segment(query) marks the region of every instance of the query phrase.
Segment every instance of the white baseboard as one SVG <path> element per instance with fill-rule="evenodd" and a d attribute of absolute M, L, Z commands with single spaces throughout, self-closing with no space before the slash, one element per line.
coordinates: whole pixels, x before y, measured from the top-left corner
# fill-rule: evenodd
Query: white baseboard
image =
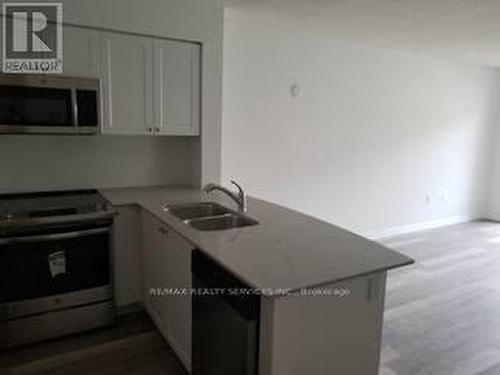
<path fill-rule="evenodd" d="M 446 226 L 463 223 L 471 221 L 480 219 L 480 216 L 470 215 L 457 215 L 441 219 L 426 221 L 413 224 L 406 225 L 384 229 L 365 233 L 364 235 L 370 239 L 377 240 L 389 237 L 406 234 L 417 232 L 419 231 L 433 229 Z"/>

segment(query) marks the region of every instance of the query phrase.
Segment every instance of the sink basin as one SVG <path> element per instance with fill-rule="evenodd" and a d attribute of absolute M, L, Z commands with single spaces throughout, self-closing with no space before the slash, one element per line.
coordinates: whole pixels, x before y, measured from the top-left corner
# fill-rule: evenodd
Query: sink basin
<path fill-rule="evenodd" d="M 191 226 L 201 231 L 212 231 L 233 229 L 242 227 L 251 226 L 259 223 L 245 215 L 229 209 L 215 202 L 199 202 L 193 203 L 167 205 L 162 208 L 169 213 L 181 220 L 186 224 Z"/>
<path fill-rule="evenodd" d="M 212 231 L 232 229 L 243 227 L 250 226 L 258 224 L 258 222 L 246 216 L 240 214 L 232 213 L 227 213 L 217 216 L 215 216 L 200 218 L 185 220 L 185 223 L 190 225 L 195 228 L 202 231 Z"/>
<path fill-rule="evenodd" d="M 232 213 L 232 211 L 217 203 L 213 202 L 197 202 L 199 203 L 176 204 L 164 206 L 165 211 L 170 213 L 180 219 L 183 220 L 206 217 L 223 215 L 228 213 Z"/>

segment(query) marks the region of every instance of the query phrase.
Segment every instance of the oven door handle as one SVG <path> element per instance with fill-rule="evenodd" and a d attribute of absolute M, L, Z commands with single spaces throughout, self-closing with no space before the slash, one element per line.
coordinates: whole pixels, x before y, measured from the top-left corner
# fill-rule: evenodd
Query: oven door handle
<path fill-rule="evenodd" d="M 107 233 L 111 233 L 111 229 L 108 226 L 104 228 L 98 228 L 72 232 L 60 233 L 48 234 L 29 236 L 16 237 L 0 238 L 0 245 L 7 245 L 25 243 L 41 242 L 50 241 L 60 240 L 71 239 Z"/>

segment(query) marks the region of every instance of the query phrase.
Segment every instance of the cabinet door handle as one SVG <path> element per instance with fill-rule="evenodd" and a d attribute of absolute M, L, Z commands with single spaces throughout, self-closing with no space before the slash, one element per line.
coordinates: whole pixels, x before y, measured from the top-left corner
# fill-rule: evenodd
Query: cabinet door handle
<path fill-rule="evenodd" d="M 149 127 L 147 128 L 148 132 L 153 132 L 153 128 L 151 127 Z"/>
<path fill-rule="evenodd" d="M 159 126 L 158 128 L 157 126 L 155 129 L 156 132 L 159 132 L 160 130 Z"/>
<path fill-rule="evenodd" d="M 167 229 L 163 227 L 158 227 L 158 231 L 163 234 L 167 234 L 169 233 L 168 229 Z"/>

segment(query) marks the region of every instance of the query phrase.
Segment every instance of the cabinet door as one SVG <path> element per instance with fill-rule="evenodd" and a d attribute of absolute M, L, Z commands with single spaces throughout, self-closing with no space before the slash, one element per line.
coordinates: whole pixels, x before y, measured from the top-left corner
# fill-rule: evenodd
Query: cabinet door
<path fill-rule="evenodd" d="M 191 309 L 191 252 L 193 247 L 189 242 L 166 226 L 148 212 L 143 211 L 142 217 L 143 253 L 143 299 L 145 307 L 161 333 L 184 364 L 188 370 L 191 366 L 191 328 L 192 324 Z M 162 288 L 165 294 L 161 296 L 151 295 L 151 289 Z"/>
<path fill-rule="evenodd" d="M 100 54 L 99 42 L 100 38 L 100 33 L 96 31 L 72 26 L 64 26 L 63 35 L 63 72 L 65 75 L 81 77 L 100 78 L 100 70 L 99 68 Z"/>
<path fill-rule="evenodd" d="M 164 135 L 199 135 L 200 130 L 200 45 L 193 43 L 163 40 L 155 40 L 155 123 L 159 128 L 158 133 Z"/>
<path fill-rule="evenodd" d="M 134 205 L 126 206 L 114 207 L 118 214 L 115 218 L 113 228 L 114 232 L 113 239 L 114 288 L 115 290 L 115 298 L 117 306 L 121 307 L 141 302 L 141 269 L 140 265 L 141 247 L 141 238 L 139 209 Z"/>
<path fill-rule="evenodd" d="M 143 246 L 142 269 L 143 301 L 145 308 L 164 337 L 168 337 L 168 325 L 170 314 L 168 305 L 169 301 L 168 297 L 160 295 L 159 292 L 164 288 L 168 288 L 168 281 L 166 277 L 168 275 L 167 264 L 167 254 L 169 246 L 168 241 L 168 230 L 155 218 L 147 212 L 143 211 L 141 218 L 142 220 L 142 230 Z"/>
<path fill-rule="evenodd" d="M 169 342 L 174 350 L 188 369 L 190 369 L 191 363 L 191 329 L 192 325 L 191 306 L 191 296 L 189 293 L 192 285 L 191 268 L 191 253 L 193 246 L 181 236 L 174 232 L 169 233 L 169 246 L 167 255 L 168 273 L 168 285 L 176 291 L 184 292 L 187 294 L 179 293 L 174 293 L 170 298 L 169 305 L 170 313 L 170 319 L 168 324 L 169 336 Z"/>
<path fill-rule="evenodd" d="M 104 33 L 102 39 L 103 92 L 104 102 L 104 119 L 103 132 L 109 134 L 148 134 L 153 132 L 153 105 L 152 101 L 153 93 L 152 71 L 153 49 L 153 39 L 149 38 L 111 33 Z"/>

